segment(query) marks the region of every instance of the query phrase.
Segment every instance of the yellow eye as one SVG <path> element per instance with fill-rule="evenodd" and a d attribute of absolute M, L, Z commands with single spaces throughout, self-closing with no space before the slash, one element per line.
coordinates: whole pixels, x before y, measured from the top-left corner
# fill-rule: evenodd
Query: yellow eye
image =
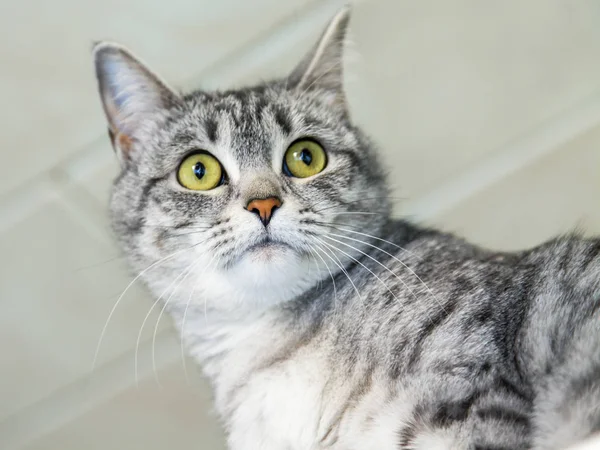
<path fill-rule="evenodd" d="M 289 176 L 304 178 L 312 176 L 321 172 L 325 167 L 327 163 L 327 157 L 323 148 L 317 143 L 311 140 L 302 140 L 294 143 L 288 148 L 285 154 L 283 168 L 284 172 Z"/>
<path fill-rule="evenodd" d="M 196 153 L 185 158 L 179 167 L 177 177 L 180 184 L 186 188 L 192 190 L 210 190 L 222 184 L 224 176 L 222 167 L 219 161 L 214 157 L 207 153 Z"/>

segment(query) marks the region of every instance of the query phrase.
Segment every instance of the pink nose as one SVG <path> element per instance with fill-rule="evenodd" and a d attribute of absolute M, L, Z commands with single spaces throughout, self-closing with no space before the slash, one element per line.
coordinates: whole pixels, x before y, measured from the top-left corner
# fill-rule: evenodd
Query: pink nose
<path fill-rule="evenodd" d="M 275 210 L 280 207 L 282 203 L 280 199 L 276 197 L 270 197 L 265 199 L 254 199 L 249 202 L 246 207 L 247 210 L 256 214 L 259 216 L 261 221 L 265 227 L 268 225 Z"/>

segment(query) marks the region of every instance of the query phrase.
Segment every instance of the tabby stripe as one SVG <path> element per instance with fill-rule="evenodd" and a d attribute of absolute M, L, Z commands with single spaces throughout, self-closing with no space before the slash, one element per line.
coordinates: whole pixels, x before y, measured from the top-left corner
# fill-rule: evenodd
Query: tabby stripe
<path fill-rule="evenodd" d="M 286 112 L 281 108 L 276 108 L 274 116 L 276 122 L 285 134 L 288 135 L 292 133 L 292 127 L 290 118 Z"/>
<path fill-rule="evenodd" d="M 494 406 L 486 408 L 478 409 L 475 414 L 483 420 L 491 420 L 503 422 L 508 422 L 515 425 L 519 425 L 528 428 L 529 426 L 529 421 L 528 417 L 516 411 L 505 409 L 499 406 Z"/>
<path fill-rule="evenodd" d="M 130 223 L 124 222 L 125 227 L 126 227 L 129 234 L 139 234 L 145 222 L 141 219 L 139 219 L 132 223 Z"/>
<path fill-rule="evenodd" d="M 600 308 L 600 292 L 597 292 L 595 295 L 596 298 L 594 299 L 595 303 L 593 305 L 591 310 L 588 315 L 587 314 L 588 319 L 597 320 L 597 319 L 598 318 L 594 317 Z"/>
<path fill-rule="evenodd" d="M 441 307 L 441 309 L 436 316 L 426 321 L 426 325 L 417 338 L 417 342 L 408 360 L 407 369 L 409 371 L 413 370 L 418 363 L 421 357 L 423 344 L 429 336 L 431 336 L 436 329 L 447 321 L 453 314 L 458 304 L 458 296 L 453 296 L 451 300 Z"/>
<path fill-rule="evenodd" d="M 213 118 L 209 118 L 204 121 L 204 127 L 208 138 L 211 142 L 215 143 L 218 139 L 218 122 Z"/>
<path fill-rule="evenodd" d="M 569 263 L 571 262 L 572 258 L 572 253 L 573 241 L 572 239 L 568 239 L 566 243 L 566 249 L 559 261 L 559 270 L 565 274 L 566 274 L 567 271 L 569 267 Z"/>
<path fill-rule="evenodd" d="M 600 389 L 600 366 L 596 366 L 582 376 L 571 381 L 571 387 L 570 385 L 573 395 L 568 397 L 572 399 L 574 397 L 581 397 L 587 394 L 590 390 L 595 388 Z"/>
<path fill-rule="evenodd" d="M 166 178 L 166 176 L 159 178 L 153 178 L 149 180 L 143 188 L 139 201 L 135 208 L 139 219 L 132 223 L 123 222 L 127 228 L 129 233 L 134 234 L 138 234 L 144 226 L 143 214 L 147 206 L 149 198 L 149 193 L 158 182 Z"/>
<path fill-rule="evenodd" d="M 152 178 L 146 183 L 142 189 L 140 200 L 136 208 L 136 212 L 140 213 L 144 212 L 147 206 L 149 198 L 149 195 L 151 191 L 155 186 L 158 182 L 162 181 L 165 177 L 161 177 L 159 178 Z"/>
<path fill-rule="evenodd" d="M 337 428 L 348 411 L 358 404 L 363 397 L 370 391 L 372 383 L 372 374 L 370 370 L 364 377 L 364 378 L 355 385 L 338 413 L 337 413 L 320 440 L 323 444 L 329 437 L 333 431 Z M 333 445 L 337 440 L 337 436 L 336 438 L 328 442 L 328 445 Z"/>
<path fill-rule="evenodd" d="M 502 376 L 500 376 L 495 380 L 497 384 L 496 388 L 499 388 L 507 393 L 512 394 L 517 397 L 521 400 L 527 403 L 533 401 L 533 395 L 530 394 L 524 391 L 514 383 L 510 380 Z"/>
<path fill-rule="evenodd" d="M 510 447 L 493 445 L 475 445 L 473 450 L 515 450 L 515 448 L 514 447 Z"/>
<path fill-rule="evenodd" d="M 178 229 L 192 225 L 194 222 L 190 220 L 187 220 L 180 223 L 178 223 L 172 226 L 172 229 Z"/>
<path fill-rule="evenodd" d="M 399 441 L 398 442 L 398 450 L 404 450 L 412 447 L 412 444 L 417 434 L 416 423 L 410 423 L 401 430 L 398 434 Z"/>
<path fill-rule="evenodd" d="M 584 258 L 582 262 L 582 270 L 585 271 L 592 262 L 597 259 L 600 259 L 600 239 L 590 244 L 586 249 L 583 256 Z"/>
<path fill-rule="evenodd" d="M 470 409 L 473 403 L 478 396 L 473 394 L 465 399 L 453 402 L 449 402 L 443 403 L 437 406 L 437 410 L 431 420 L 431 424 L 438 427 L 448 427 L 451 423 L 464 420 L 468 417 Z"/>

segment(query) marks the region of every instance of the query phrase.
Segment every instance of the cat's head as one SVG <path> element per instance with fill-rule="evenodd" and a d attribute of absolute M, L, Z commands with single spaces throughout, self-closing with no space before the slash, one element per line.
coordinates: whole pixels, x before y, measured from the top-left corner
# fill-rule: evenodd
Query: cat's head
<path fill-rule="evenodd" d="M 346 8 L 333 18 L 318 43 L 287 78 L 253 87 L 222 92 L 194 92 L 183 96 L 172 89 L 122 46 L 100 42 L 94 52 L 99 87 L 113 145 L 123 169 L 114 183 L 110 204 L 114 230 L 127 255 L 155 294 L 177 305 L 198 303 L 210 309 L 244 309 L 244 305 L 269 305 L 294 298 L 324 278 L 335 274 L 365 250 L 363 233 L 376 234 L 390 216 L 387 189 L 381 168 L 369 142 L 350 121 L 342 83 L 342 50 L 350 13 Z"/>

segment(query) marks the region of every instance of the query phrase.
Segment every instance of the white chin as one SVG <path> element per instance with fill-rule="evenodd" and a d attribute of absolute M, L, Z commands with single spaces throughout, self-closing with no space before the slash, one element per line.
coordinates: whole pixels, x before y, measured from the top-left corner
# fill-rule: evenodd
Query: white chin
<path fill-rule="evenodd" d="M 256 290 L 257 295 L 274 295 L 284 297 L 294 296 L 300 285 L 306 283 L 307 262 L 289 247 L 278 245 L 270 245 L 251 249 L 229 271 L 228 278 L 240 288 L 251 290 Z"/>
<path fill-rule="evenodd" d="M 248 250 L 243 257 L 241 262 L 247 261 L 253 264 L 261 264 L 266 266 L 283 264 L 297 258 L 295 252 L 288 246 L 277 244 L 270 244 Z"/>

